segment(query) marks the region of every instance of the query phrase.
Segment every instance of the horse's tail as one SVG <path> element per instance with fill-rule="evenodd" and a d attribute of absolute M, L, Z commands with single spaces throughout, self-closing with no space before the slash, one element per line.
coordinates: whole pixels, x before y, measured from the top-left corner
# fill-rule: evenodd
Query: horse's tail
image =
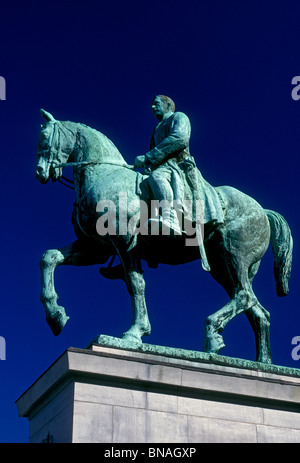
<path fill-rule="evenodd" d="M 291 272 L 293 244 L 293 240 L 289 226 L 285 219 L 278 213 L 270 210 L 265 210 L 267 216 L 270 224 L 271 232 L 271 243 L 274 259 L 274 272 L 276 284 L 276 291 L 278 296 L 283 297 L 289 293 L 289 289 L 288 285 Z"/>

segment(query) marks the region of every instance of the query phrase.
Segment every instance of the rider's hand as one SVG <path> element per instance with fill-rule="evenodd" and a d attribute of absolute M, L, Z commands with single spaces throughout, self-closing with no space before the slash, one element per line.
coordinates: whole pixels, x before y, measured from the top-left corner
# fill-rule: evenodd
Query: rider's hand
<path fill-rule="evenodd" d="M 145 155 L 140 155 L 142 156 L 138 156 L 135 158 L 134 165 L 135 168 L 144 167 L 146 160 Z"/>

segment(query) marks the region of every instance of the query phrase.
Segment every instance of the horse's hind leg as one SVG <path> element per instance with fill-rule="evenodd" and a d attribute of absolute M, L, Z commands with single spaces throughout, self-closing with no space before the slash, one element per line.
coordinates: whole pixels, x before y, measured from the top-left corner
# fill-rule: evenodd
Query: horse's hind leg
<path fill-rule="evenodd" d="M 245 312 L 245 316 L 246 315 L 250 323 L 255 335 L 256 345 L 256 361 L 264 363 L 272 363 L 270 343 L 270 313 L 257 301 L 256 305 L 255 305 Z M 258 263 L 253 264 L 249 272 L 249 277 L 251 284 L 254 277 L 258 270 L 260 262 L 256 262 Z"/>
<path fill-rule="evenodd" d="M 211 353 L 218 353 L 225 345 L 223 338 L 221 335 L 226 325 L 235 315 L 235 302 L 232 298 L 224 307 L 208 317 L 205 321 L 205 329 L 203 345 L 203 351 Z"/>
<path fill-rule="evenodd" d="M 54 271 L 57 266 L 62 264 L 64 260 L 64 254 L 58 249 L 52 249 L 46 251 L 43 255 L 40 262 L 41 276 L 41 301 L 44 306 L 46 314 L 46 320 L 52 331 L 55 336 L 59 334 L 67 322 L 69 318 L 65 313 L 65 309 L 57 304 L 58 295 L 55 290 L 54 281 Z"/>
<path fill-rule="evenodd" d="M 257 354 L 256 359 L 257 362 L 268 363 L 272 363 L 270 344 L 270 315 L 268 311 L 258 302 L 252 307 L 248 310 L 245 313 L 250 323 L 255 334 L 256 344 L 256 350 Z"/>
<path fill-rule="evenodd" d="M 54 272 L 57 266 L 62 265 L 92 265 L 107 260 L 108 255 L 100 257 L 98 253 L 81 244 L 78 240 L 73 243 L 59 249 L 55 249 L 47 250 L 43 255 L 40 262 L 41 274 L 41 301 L 44 306 L 46 314 L 46 320 L 50 327 L 54 335 L 58 335 L 62 330 L 69 318 L 66 314 L 65 309 L 57 304 L 58 295 L 55 290 L 54 279 Z"/>
<path fill-rule="evenodd" d="M 238 273 L 240 273 L 240 277 L 236 282 L 235 286 L 232 290 L 232 298 L 225 306 L 218 311 L 208 317 L 205 322 L 205 332 L 204 336 L 203 349 L 205 352 L 218 353 L 225 345 L 221 334 L 228 322 L 238 315 L 250 309 L 257 304 L 257 300 L 252 290 L 251 284 L 248 277 L 248 273 L 244 269 Z"/>
<path fill-rule="evenodd" d="M 256 341 L 256 350 L 257 352 L 256 361 L 267 363 L 272 363 L 271 357 L 270 340 L 270 314 L 258 301 L 252 289 L 252 281 L 259 267 L 259 261 L 250 268 L 249 277 L 245 272 L 234 292 L 234 296 L 228 304 L 218 311 L 207 318 L 205 325 L 205 335 L 203 349 L 207 352 L 218 353 L 225 345 L 221 334 L 228 322 L 237 315 L 244 312 L 248 319 L 254 332 Z"/>

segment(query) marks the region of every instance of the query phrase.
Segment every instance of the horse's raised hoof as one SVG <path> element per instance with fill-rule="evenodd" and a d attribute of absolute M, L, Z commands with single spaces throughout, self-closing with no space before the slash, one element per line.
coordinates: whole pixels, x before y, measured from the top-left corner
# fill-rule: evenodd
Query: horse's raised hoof
<path fill-rule="evenodd" d="M 70 317 L 66 315 L 64 308 L 58 306 L 58 307 L 55 311 L 55 312 L 50 313 L 48 312 L 46 316 L 46 320 L 54 335 L 57 336 L 59 335 L 66 324 Z"/>

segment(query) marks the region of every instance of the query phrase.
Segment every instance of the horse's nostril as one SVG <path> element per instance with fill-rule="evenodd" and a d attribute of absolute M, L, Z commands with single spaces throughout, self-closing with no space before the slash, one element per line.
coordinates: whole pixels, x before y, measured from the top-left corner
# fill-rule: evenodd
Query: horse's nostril
<path fill-rule="evenodd" d="M 45 183 L 46 179 L 46 177 L 44 171 L 42 167 L 37 167 L 36 170 L 35 175 L 37 180 L 42 181 L 40 182 Z"/>

